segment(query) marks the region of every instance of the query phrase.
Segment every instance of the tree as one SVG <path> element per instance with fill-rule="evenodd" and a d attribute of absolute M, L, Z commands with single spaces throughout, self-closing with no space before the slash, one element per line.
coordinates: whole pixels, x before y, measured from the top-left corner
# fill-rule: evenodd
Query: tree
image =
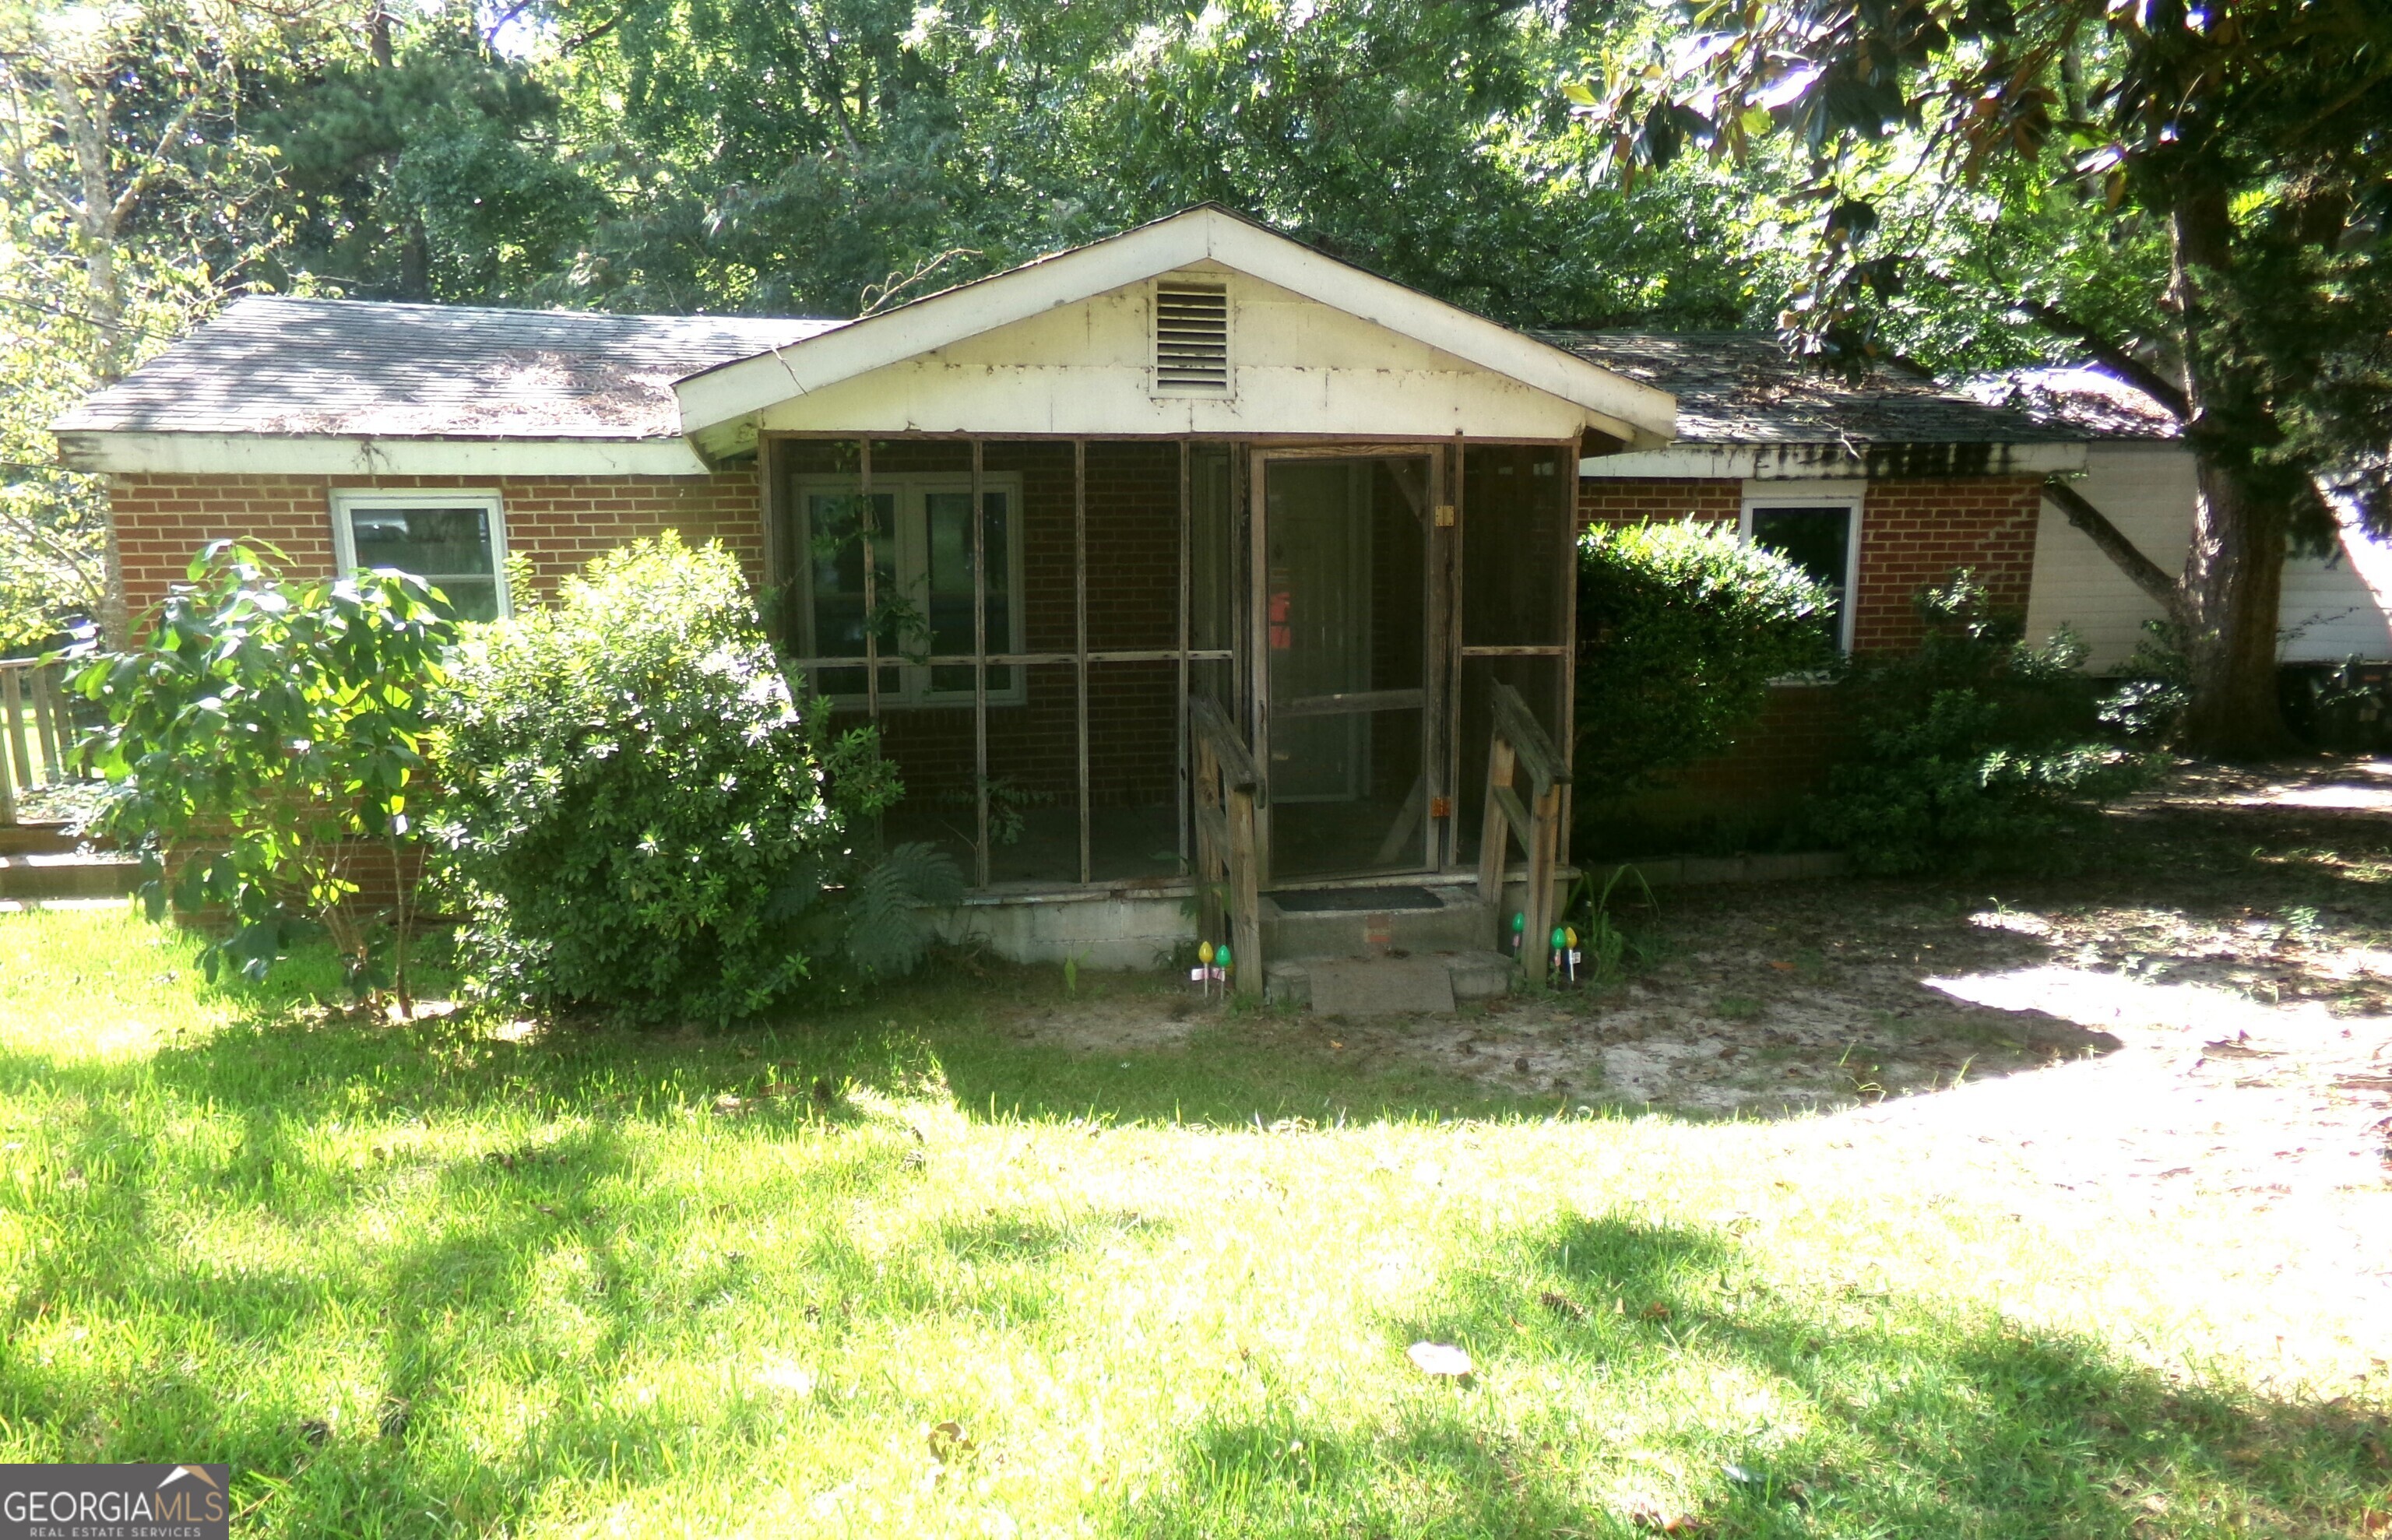
<path fill-rule="evenodd" d="M 386 572 L 341 580 L 283 581 L 258 552 L 219 541 L 195 558 L 139 646 L 100 657 L 76 676 L 74 690 L 106 707 L 110 721 L 77 751 L 118 790 L 100 814 L 100 828 L 143 857 L 142 895 L 153 920 L 171 909 L 218 930 L 203 955 L 211 977 L 226 964 L 259 977 L 305 933 L 326 932 L 361 995 L 389 983 L 410 1007 L 405 961 L 412 887 L 406 864 L 430 790 L 423 750 L 428 692 L 440 682 L 455 629 L 420 578 Z M 386 925 L 359 904 L 361 862 L 368 849 L 387 861 L 395 892 Z"/>
<path fill-rule="evenodd" d="M 2225 754 L 2268 753 L 2284 743 L 2273 684 L 2277 602 L 2287 540 L 2323 523 L 2331 501 L 2392 526 L 2392 280 L 2384 231 L 2392 214 L 2392 12 L 2364 0 L 2225 0 L 2203 9 L 2180 0 L 1699 0 L 1684 32 L 1613 57 L 1574 96 L 1630 181 L 1695 150 L 1782 168 L 1792 203 L 1811 207 L 1802 275 L 1782 323 L 1826 363 L 1864 369 L 1933 314 L 2004 315 L 2142 387 L 2181 417 L 2200 481 L 2190 553 L 2170 593 L 2193 688 L 2184 730 L 2190 747 Z"/>
<path fill-rule="evenodd" d="M 106 497 L 95 481 L 55 469 L 46 421 L 81 395 L 114 382 L 212 301 L 208 277 L 188 259 L 209 242 L 209 211 L 185 195 L 196 189 L 238 202 L 238 189 L 254 183 L 255 166 L 218 132 L 236 93 L 242 23 L 231 7 L 141 6 L 122 10 L 14 4 L 0 10 L 0 211 L 13 260 L 0 269 L 0 351 L 9 386 L 0 418 L 6 489 L 0 496 L 0 549 L 7 555 L 0 642 L 35 640 L 77 613 L 92 616 L 121 644 L 127 626 Z"/>

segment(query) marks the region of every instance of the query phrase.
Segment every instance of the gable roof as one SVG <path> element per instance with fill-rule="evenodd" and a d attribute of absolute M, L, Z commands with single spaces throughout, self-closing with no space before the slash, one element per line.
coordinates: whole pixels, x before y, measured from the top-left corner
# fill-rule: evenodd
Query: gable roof
<path fill-rule="evenodd" d="M 1791 356 L 1774 334 L 1753 331 L 1658 332 L 1599 330 L 1537 333 L 1579 356 L 1674 395 L 1678 405 L 1677 435 L 1681 446 L 1712 446 L 2062 443 L 2082 441 L 2088 434 L 2073 424 L 2009 409 L 1908 370 L 1886 370 L 1855 385 Z"/>
<path fill-rule="evenodd" d="M 676 439 L 682 431 L 671 383 L 684 375 L 837 328 L 838 320 L 735 317 L 670 317 L 266 297 L 244 298 L 116 384 L 84 400 L 53 424 L 60 435 L 99 433 L 623 440 Z"/>
<path fill-rule="evenodd" d="M 697 433 L 779 403 L 1054 309 L 1202 263 L 1216 264 L 1386 329 L 1584 409 L 1593 425 L 1635 447 L 1669 443 L 1676 414 L 1667 394 L 1599 363 L 1333 258 L 1216 204 L 1202 204 L 1107 239 L 1052 254 L 748 358 L 716 366 L 679 383 L 683 432 Z"/>

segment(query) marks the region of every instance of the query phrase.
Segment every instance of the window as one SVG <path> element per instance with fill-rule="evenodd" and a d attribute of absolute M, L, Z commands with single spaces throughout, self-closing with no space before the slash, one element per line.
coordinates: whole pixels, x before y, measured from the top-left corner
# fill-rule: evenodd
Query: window
<path fill-rule="evenodd" d="M 877 650 L 883 662 L 878 688 L 882 705 L 964 705 L 975 699 L 972 665 L 920 661 L 974 655 L 974 588 L 970 477 L 967 475 L 876 475 L 868 500 L 853 479 L 800 478 L 793 486 L 801 589 L 799 643 L 803 655 L 818 660 L 864 657 L 867 614 L 863 545 L 867 512 L 874 544 L 873 602 L 881 616 Z M 985 637 L 989 654 L 1022 653 L 1021 557 L 1016 515 L 1020 492 L 1017 476 L 982 477 L 982 548 L 986 561 Z M 842 705 L 861 704 L 866 697 L 864 668 L 817 664 L 813 688 Z M 1020 669 L 996 664 L 986 670 L 991 702 L 1018 705 L 1025 696 Z"/>
<path fill-rule="evenodd" d="M 1850 653 L 1853 633 L 1852 594 L 1857 578 L 1859 494 L 1814 495 L 1754 492 L 1746 498 L 1741 529 L 1744 538 L 1778 552 L 1830 589 L 1834 601 L 1826 622 L 1830 636 L 1840 652 Z"/>
<path fill-rule="evenodd" d="M 1154 389 L 1157 394 L 1226 395 L 1229 386 L 1228 311 L 1226 289 L 1217 285 L 1158 284 L 1154 291 L 1155 356 Z"/>
<path fill-rule="evenodd" d="M 335 490 L 332 496 L 335 557 L 339 570 L 398 571 L 419 576 L 442 593 L 459 618 L 488 621 L 508 613 L 504 571 L 505 545 L 500 499 L 497 493 L 477 491 L 420 491 L 394 492 Z"/>

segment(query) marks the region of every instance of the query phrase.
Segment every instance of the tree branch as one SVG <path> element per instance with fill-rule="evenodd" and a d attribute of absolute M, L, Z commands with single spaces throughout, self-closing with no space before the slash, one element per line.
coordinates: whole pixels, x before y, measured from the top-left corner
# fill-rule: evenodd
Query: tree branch
<path fill-rule="evenodd" d="M 111 239 L 155 180 L 173 144 L 181 136 L 204 98 L 205 92 L 197 85 L 162 134 L 137 171 L 130 177 L 108 211 L 106 230 Z"/>
<path fill-rule="evenodd" d="M 2053 306 L 2033 299 L 2018 298 L 2012 302 L 2014 307 L 2047 328 L 2074 339 L 2096 360 L 2128 383 L 2149 395 L 2180 421 L 2190 421 L 2190 407 L 2183 389 L 2100 332 Z"/>
<path fill-rule="evenodd" d="M 2051 475 L 2043 483 L 2043 494 L 2060 508 L 2072 525 L 2086 535 L 2138 589 L 2160 604 L 2172 622 L 2181 621 L 2182 602 L 2178 584 L 2166 572 L 2146 555 L 2103 513 L 2061 475 Z"/>

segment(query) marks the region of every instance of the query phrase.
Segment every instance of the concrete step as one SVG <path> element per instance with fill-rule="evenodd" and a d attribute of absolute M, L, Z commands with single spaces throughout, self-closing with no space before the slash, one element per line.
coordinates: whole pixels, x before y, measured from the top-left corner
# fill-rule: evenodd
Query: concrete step
<path fill-rule="evenodd" d="M 1261 923 L 1264 956 L 1272 963 L 1314 958 L 1342 958 L 1400 951 L 1417 954 L 1490 951 L 1496 942 L 1494 910 L 1479 900 L 1475 884 L 1402 884 L 1282 891 L 1262 894 Z"/>
<path fill-rule="evenodd" d="M 72 851 L 0 856 L 0 900 L 21 902 L 60 899 L 100 899 L 124 897 L 134 892 L 140 879 L 139 860 L 110 853 Z"/>
<path fill-rule="evenodd" d="M 1414 959 L 1441 963 L 1450 973 L 1454 1001 L 1460 1005 L 1508 994 L 1516 973 L 1509 956 L 1490 951 L 1472 950 L 1412 954 Z M 1268 1003 L 1309 1007 L 1311 1001 L 1311 980 L 1307 964 L 1332 960 L 1315 958 L 1268 962 L 1265 971 L 1265 993 Z"/>

